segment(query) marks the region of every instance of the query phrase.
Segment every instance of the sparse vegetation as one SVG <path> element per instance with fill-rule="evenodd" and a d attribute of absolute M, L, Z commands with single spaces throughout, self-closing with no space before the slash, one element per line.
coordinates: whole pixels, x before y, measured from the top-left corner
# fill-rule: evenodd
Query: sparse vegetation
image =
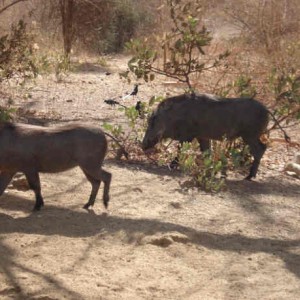
<path fill-rule="evenodd" d="M 58 82 L 62 82 L 72 69 L 71 56 L 82 49 L 88 49 L 94 53 L 109 53 L 122 51 L 124 44 L 132 56 L 128 63 L 128 71 L 120 75 L 124 78 L 149 82 L 162 75 L 173 79 L 183 84 L 185 91 L 192 93 L 200 88 L 202 92 L 211 92 L 223 97 L 256 97 L 267 102 L 280 122 L 291 123 L 300 117 L 300 105 L 299 42 L 295 39 L 300 30 L 298 21 L 293 17 L 298 9 L 295 1 L 266 2 L 258 0 L 253 2 L 238 0 L 234 6 L 221 0 L 209 2 L 202 0 L 193 1 L 183 0 L 175 0 L 155 1 L 156 6 L 150 7 L 146 5 L 146 1 L 60 1 L 52 0 L 42 7 L 38 3 L 30 13 L 38 23 L 34 35 L 28 31 L 25 22 L 21 21 L 12 27 L 11 33 L 3 35 L 0 41 L 0 80 L 18 77 L 25 79 L 34 77 L 38 74 L 53 72 Z M 191 168 L 189 172 L 198 182 L 202 181 L 204 189 L 218 190 L 215 180 L 225 163 L 224 158 L 231 160 L 230 167 L 237 166 L 238 162 L 248 162 L 248 151 L 224 146 L 223 143 L 215 143 L 214 147 L 220 155 L 203 154 L 201 163 L 199 157 L 186 155 L 193 149 L 193 145 L 185 145 L 182 149 L 185 159 L 181 160 L 181 168 L 187 171 L 189 164 Z M 105 129 L 118 139 L 128 151 L 135 156 L 144 132 L 148 114 L 163 97 L 154 98 L 141 102 L 139 110 L 134 106 L 119 108 L 124 114 L 126 124 L 104 124 Z M 206 26 L 205 17 L 214 9 L 213 18 L 222 21 L 226 20 L 238 28 L 242 34 L 231 40 L 229 46 L 227 42 L 215 46 L 212 33 Z M 50 29 L 48 36 L 62 36 L 64 52 L 49 52 L 34 46 L 40 44 L 33 39 L 40 38 L 46 27 Z M 158 13 L 157 20 L 162 24 L 156 27 L 150 35 L 146 25 L 155 23 L 156 8 Z M 57 35 L 57 26 L 63 20 L 62 33 Z M 154 158 L 167 163 L 166 157 L 158 155 Z M 133 39 L 138 32 L 145 34 L 139 39 Z M 99 62 L 103 67 L 108 65 L 103 59 L 99 58 Z M 202 171 L 201 175 L 193 170 L 195 166 Z M 209 176 L 213 181 L 204 183 Z M 276 123 L 268 129 L 276 128 Z"/>
<path fill-rule="evenodd" d="M 59 124 L 69 125 L 74 122 L 93 124 L 106 130 L 109 150 L 104 166 L 112 173 L 111 204 L 107 212 L 99 201 L 88 211 L 81 209 L 81 203 L 91 191 L 89 181 L 98 189 L 99 182 L 77 168 L 60 174 L 41 174 L 41 183 L 48 204 L 40 214 L 31 212 L 33 194 L 23 173 L 16 174 L 0 200 L 0 299 L 233 299 L 298 299 L 300 278 L 299 197 L 300 156 L 299 123 L 299 35 L 300 0 L 204 0 L 196 2 L 192 0 L 173 1 L 176 5 L 199 4 L 199 11 L 193 10 L 188 27 L 183 29 L 187 34 L 195 20 L 211 40 L 202 48 L 204 55 L 195 47 L 191 53 L 185 40 L 180 42 L 180 34 L 168 35 L 174 26 L 166 0 L 1 0 L 0 5 L 0 37 L 7 36 L 10 40 L 12 24 L 17 28 L 20 18 L 26 25 L 26 33 L 33 38 L 25 52 L 35 65 L 38 76 L 29 71 L 24 78 L 13 58 L 11 66 L 2 61 L 0 68 L 12 73 L 0 81 L 0 121 L 11 121 L 55 128 Z M 184 143 L 181 148 L 176 141 L 164 140 L 151 152 L 143 153 L 140 143 L 148 117 L 161 99 L 193 90 L 225 97 L 255 97 L 271 110 L 293 140 L 291 144 L 284 143 L 283 137 L 272 130 L 277 125 L 270 122 L 270 134 L 263 137 L 268 148 L 261 162 L 258 176 L 254 182 L 241 180 L 248 172 L 252 157 L 240 140 L 211 143 L 212 151 L 200 153 L 198 142 Z M 189 77 L 171 78 L 152 72 L 138 79 L 131 73 L 132 84 L 119 79 L 118 72 L 125 70 L 130 53 L 114 54 L 122 50 L 125 42 L 142 40 L 139 45 L 157 53 L 153 67 L 174 74 L 175 69 L 187 75 L 184 65 L 171 65 L 185 62 L 182 53 L 198 54 L 200 74 L 194 73 Z M 62 2 L 74 2 L 71 48 L 64 49 L 60 6 Z M 20 159 L 19 150 L 2 131 L 1 138 L 12 148 L 5 157 L 2 143 L 0 149 L 2 165 Z M 95 177 L 99 178 L 95 168 L 98 163 L 89 163 L 93 145 L 84 142 L 84 160 Z M 213 67 L 214 62 L 227 48 L 231 54 Z M 68 162 L 76 151 L 72 148 L 63 162 L 45 160 L 61 165 Z M 0 171 L 2 189 L 9 175 L 5 169 Z M 139 94 L 127 97 L 135 84 L 139 84 Z M 128 162 L 122 148 L 111 136 L 116 137 L 129 153 Z M 31 167 L 40 164 L 36 156 L 29 163 Z M 184 24 L 177 9 L 178 25 Z M 102 181 L 97 198 L 105 190 Z M 247 128 L 258 123 L 254 117 Z M 25 152 L 35 148 L 26 143 Z M 181 54 L 176 56 L 176 42 Z M 229 179 L 223 178 L 226 169 Z M 170 124 L 170 116 L 163 118 Z M 209 119 L 215 121 L 213 113 Z"/>
<path fill-rule="evenodd" d="M 14 108 L 8 107 L 0 107 L 0 122 L 5 122 L 13 120 L 14 115 L 16 111 Z"/>
<path fill-rule="evenodd" d="M 146 82 L 154 80 L 155 75 L 164 75 L 184 83 L 188 92 L 195 92 L 195 86 L 191 78 L 195 77 L 199 80 L 201 74 L 211 70 L 215 71 L 222 64 L 223 72 L 221 79 L 213 86 L 214 92 L 223 97 L 231 96 L 238 97 L 254 97 L 259 96 L 259 92 L 262 88 L 265 94 L 269 95 L 273 93 L 276 100 L 274 114 L 281 116 L 279 122 L 299 116 L 299 88 L 298 83 L 299 79 L 298 72 L 293 67 L 286 72 L 281 69 L 273 68 L 269 80 L 269 84 L 257 83 L 253 75 L 241 72 L 236 76 L 229 75 L 235 66 L 228 63 L 229 51 L 225 50 L 213 59 L 208 55 L 212 38 L 206 28 L 202 26 L 199 15 L 204 1 L 166 1 L 170 12 L 170 19 L 173 25 L 169 33 L 165 33 L 158 39 L 158 51 L 151 43 L 147 43 L 147 39 L 142 40 L 133 40 L 127 44 L 127 48 L 133 56 L 128 63 L 128 71 L 120 75 L 130 81 L 132 74 L 137 80 L 141 79 Z M 222 142 L 215 142 L 215 149 L 223 149 L 219 155 L 203 154 L 201 164 L 195 153 L 191 155 L 192 144 L 187 144 L 182 147 L 184 159 L 180 160 L 181 168 L 189 173 L 200 186 L 207 190 L 216 191 L 222 188 L 225 180 L 216 178 L 226 162 L 228 164 L 227 158 L 231 160 L 231 167 L 236 167 L 242 163 L 248 163 L 250 158 L 249 152 L 240 140 L 242 150 L 223 146 Z M 138 119 L 130 120 L 131 126 Z M 229 83 L 226 74 L 233 79 Z M 159 59 L 163 61 L 162 65 L 158 63 Z M 275 129 L 275 124 L 269 130 Z M 137 135 L 134 140 L 139 140 Z M 204 59 L 207 54 L 208 58 Z"/>
<path fill-rule="evenodd" d="M 169 13 L 172 24 L 170 31 L 157 38 L 160 50 L 155 50 L 146 41 L 134 40 L 126 44 L 128 49 L 133 54 L 133 58 L 128 62 L 129 69 L 138 79 L 143 78 L 146 82 L 154 80 L 156 74 L 164 75 L 182 82 L 186 85 L 189 92 L 193 92 L 195 88 L 192 82 L 192 76 L 195 75 L 199 76 L 202 72 L 212 69 L 220 65 L 225 58 L 229 55 L 229 51 L 225 51 L 213 59 L 209 58 L 204 59 L 206 54 L 206 49 L 211 43 L 212 37 L 207 29 L 198 17 L 198 13 L 201 9 L 202 5 L 201 1 L 178 1 L 171 0 L 167 1 Z M 156 64 L 158 57 L 163 58 L 163 63 L 161 66 Z M 129 73 L 124 73 L 123 76 L 127 78 Z"/>

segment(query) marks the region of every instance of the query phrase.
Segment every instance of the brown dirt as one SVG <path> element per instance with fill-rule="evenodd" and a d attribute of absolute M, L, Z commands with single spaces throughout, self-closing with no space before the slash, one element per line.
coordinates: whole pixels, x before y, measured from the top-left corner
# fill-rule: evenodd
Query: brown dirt
<path fill-rule="evenodd" d="M 184 299 L 300 299 L 300 190 L 299 179 L 287 176 L 283 171 L 285 163 L 291 160 L 297 149 L 275 141 L 268 150 L 262 161 L 258 178 L 253 182 L 242 181 L 242 175 L 231 173 L 228 179 L 228 191 L 215 195 L 184 187 L 184 177 L 177 172 L 171 172 L 165 167 L 157 167 L 146 164 L 137 164 L 107 160 L 104 168 L 113 173 L 110 208 L 106 213 L 99 195 L 93 210 L 87 211 L 81 208 L 88 198 L 90 191 L 90 186 L 79 169 L 53 175 L 41 174 L 42 189 L 46 206 L 39 212 L 32 213 L 33 195 L 20 178 L 0 199 L 0 299 Z M 103 100 L 125 94 L 132 86 L 120 84 L 116 70 L 124 65 L 124 58 L 113 58 L 109 60 L 111 75 L 105 75 L 106 69 L 87 64 L 60 83 L 55 82 L 53 77 L 37 79 L 37 84 L 20 89 L 14 88 L 15 105 L 23 108 L 25 119 L 32 123 L 50 124 L 68 122 L 73 120 L 97 124 L 107 121 L 116 123 L 122 114 L 115 108 L 108 107 Z M 142 85 L 137 98 L 146 100 L 151 95 L 177 92 L 159 81 L 149 85 Z M 299 127 L 289 131 L 293 139 L 299 142 Z M 134 103 L 137 99 L 128 99 L 125 103 Z"/>

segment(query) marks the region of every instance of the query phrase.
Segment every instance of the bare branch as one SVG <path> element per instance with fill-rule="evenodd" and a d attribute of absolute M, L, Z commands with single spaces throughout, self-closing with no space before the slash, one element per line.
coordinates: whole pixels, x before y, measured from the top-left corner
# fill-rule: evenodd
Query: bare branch
<path fill-rule="evenodd" d="M 149 69 L 157 74 L 163 75 L 171 78 L 176 79 L 180 82 L 184 82 L 185 84 L 186 80 L 185 80 L 180 77 L 167 72 L 165 72 L 157 68 L 153 67 L 152 67 Z"/>
<path fill-rule="evenodd" d="M 299 112 L 300 110 L 300 106 L 298 106 L 292 110 L 287 114 L 278 119 L 277 122 L 280 123 L 292 116 Z M 266 131 L 269 132 L 277 127 L 277 124 L 275 123 Z"/>
<path fill-rule="evenodd" d="M 23 2 L 28 0 L 16 0 L 11 3 L 7 5 L 1 9 L 0 10 L 0 14 L 1 14 L 6 10 L 12 6 L 20 2 Z"/>

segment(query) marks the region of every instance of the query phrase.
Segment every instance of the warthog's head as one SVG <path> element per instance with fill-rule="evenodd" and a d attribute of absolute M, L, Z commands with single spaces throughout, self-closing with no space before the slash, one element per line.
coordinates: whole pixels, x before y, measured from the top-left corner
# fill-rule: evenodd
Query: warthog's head
<path fill-rule="evenodd" d="M 165 124 L 166 120 L 164 120 L 164 118 L 158 111 L 154 111 L 148 120 L 148 127 L 145 134 L 142 144 L 142 148 L 144 151 L 153 148 L 163 137 L 163 136 L 165 129 Z"/>

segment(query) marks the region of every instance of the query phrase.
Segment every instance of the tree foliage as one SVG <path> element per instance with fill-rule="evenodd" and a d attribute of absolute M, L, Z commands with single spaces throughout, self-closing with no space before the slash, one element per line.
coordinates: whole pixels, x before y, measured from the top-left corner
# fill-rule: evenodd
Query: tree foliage
<path fill-rule="evenodd" d="M 199 74 L 206 70 L 212 69 L 219 65 L 229 54 L 228 50 L 213 59 L 206 58 L 206 47 L 210 45 L 212 38 L 206 27 L 201 23 L 201 19 L 199 13 L 202 7 L 202 1 L 198 0 L 194 1 L 168 0 L 167 3 L 169 10 L 172 26 L 171 30 L 158 38 L 158 42 L 160 49 L 156 50 L 147 43 L 147 39 L 142 41 L 138 40 L 133 40 L 126 45 L 128 50 L 133 53 L 133 57 L 128 63 L 129 71 L 135 75 L 138 79 L 143 78 L 146 82 L 155 78 L 155 74 L 160 74 L 177 80 L 186 84 L 189 90 L 193 92 L 192 75 Z M 163 58 L 163 62 L 162 66 L 156 64 L 158 58 Z M 121 76 L 128 77 L 129 72 L 125 72 Z"/>
<path fill-rule="evenodd" d="M 74 50 L 75 46 L 82 48 L 91 52 L 102 53 L 119 52 L 123 50 L 124 44 L 134 36 L 138 30 L 141 31 L 144 25 L 151 22 L 151 13 L 147 13 L 138 0 L 50 0 L 36 8 L 41 16 L 40 21 L 43 29 L 48 32 L 50 31 L 53 35 L 57 34 L 57 27 L 61 32 L 63 39 L 65 55 L 69 55 L 72 49 Z"/>

